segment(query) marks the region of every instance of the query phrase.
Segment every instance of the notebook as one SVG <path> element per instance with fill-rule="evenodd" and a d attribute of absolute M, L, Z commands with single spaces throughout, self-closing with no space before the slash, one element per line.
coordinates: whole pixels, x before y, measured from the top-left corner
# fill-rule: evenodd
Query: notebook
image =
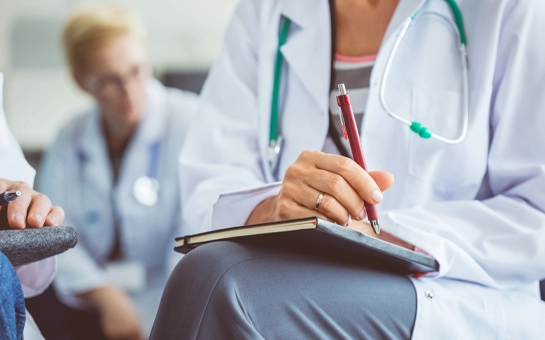
<path fill-rule="evenodd" d="M 59 254 L 75 246 L 77 242 L 77 236 L 74 228 L 63 226 L 56 227 L 29 228 L 21 229 L 16 229 L 0 230 L 0 251 L 9 259 L 13 266 L 17 266 L 26 264 Z"/>
<path fill-rule="evenodd" d="M 438 271 L 440 266 L 435 259 L 427 255 L 398 246 L 318 218 L 313 217 L 302 219 L 236 227 L 218 230 L 176 238 L 176 244 L 175 251 L 186 254 L 197 247 L 212 242 L 221 241 L 249 242 L 266 247 L 277 247 L 290 251 L 294 251 L 346 261 L 354 262 L 382 270 L 404 274 L 424 273 Z"/>

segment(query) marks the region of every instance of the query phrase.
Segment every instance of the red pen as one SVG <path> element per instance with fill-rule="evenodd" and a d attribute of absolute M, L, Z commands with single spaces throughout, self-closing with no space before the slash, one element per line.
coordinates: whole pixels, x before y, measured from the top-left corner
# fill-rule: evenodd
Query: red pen
<path fill-rule="evenodd" d="M 338 84 L 340 95 L 336 97 L 338 105 L 341 111 L 341 115 L 340 116 L 344 138 L 349 141 L 350 146 L 354 161 L 360 165 L 366 172 L 367 170 L 362 150 L 357 127 L 355 119 L 348 95 L 344 84 Z M 369 222 L 376 234 L 380 234 L 380 228 L 378 220 L 378 215 L 375 206 L 367 202 L 364 202 Z"/>

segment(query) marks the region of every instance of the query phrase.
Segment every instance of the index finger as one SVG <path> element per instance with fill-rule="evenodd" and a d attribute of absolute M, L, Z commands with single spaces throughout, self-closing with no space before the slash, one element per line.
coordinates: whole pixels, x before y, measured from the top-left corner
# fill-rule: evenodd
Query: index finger
<path fill-rule="evenodd" d="M 13 182 L 5 179 L 1 179 L 0 177 L 0 193 L 10 190 L 13 184 Z"/>
<path fill-rule="evenodd" d="M 317 152 L 310 160 L 317 168 L 337 174 L 344 178 L 349 185 L 367 202 L 372 204 L 376 204 L 382 202 L 382 192 L 391 187 L 393 183 L 393 176 L 386 172 L 378 171 L 371 174 L 364 170 L 361 166 L 351 159 L 343 156 Z"/>
<path fill-rule="evenodd" d="M 7 217 L 8 223 L 11 228 L 22 229 L 26 227 L 26 218 L 28 211 L 32 198 L 32 188 L 27 184 L 23 182 L 16 182 L 7 189 L 12 190 L 16 190 L 21 192 L 21 195 L 15 200 L 10 203 L 7 208 Z"/>

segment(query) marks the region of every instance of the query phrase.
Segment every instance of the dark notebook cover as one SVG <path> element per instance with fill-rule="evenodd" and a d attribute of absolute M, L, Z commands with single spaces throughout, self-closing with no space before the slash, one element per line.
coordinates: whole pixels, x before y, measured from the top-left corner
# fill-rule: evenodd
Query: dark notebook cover
<path fill-rule="evenodd" d="M 17 229 L 0 230 L 0 251 L 9 259 L 13 266 L 17 266 L 34 262 L 59 254 L 75 246 L 77 242 L 77 236 L 74 228 L 63 226 L 51 227 Z"/>
<path fill-rule="evenodd" d="M 239 242 L 249 242 L 262 246 L 280 248 L 285 250 L 337 259 L 344 262 L 352 262 L 382 270 L 404 274 L 432 272 L 440 269 L 437 261 L 431 257 L 375 238 L 347 228 L 316 218 L 308 218 L 294 221 L 308 222 L 312 229 L 274 232 L 264 229 L 274 225 L 280 225 L 295 222 L 289 221 L 258 225 L 237 227 L 177 238 L 178 244 L 184 244 L 175 248 L 178 252 L 186 254 L 196 247 L 213 241 L 228 240 Z M 242 233 L 248 232 L 259 233 L 259 227 L 263 230 L 264 234 L 246 236 L 228 237 L 220 237 L 216 240 L 198 243 L 192 242 L 191 238 L 203 235 L 213 238 L 219 233 L 226 230 L 238 230 Z"/>

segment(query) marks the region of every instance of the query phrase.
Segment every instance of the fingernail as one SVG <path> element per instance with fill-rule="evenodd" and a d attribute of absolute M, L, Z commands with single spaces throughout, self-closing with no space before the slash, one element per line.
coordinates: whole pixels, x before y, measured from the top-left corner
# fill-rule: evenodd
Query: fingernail
<path fill-rule="evenodd" d="M 23 224 L 25 223 L 25 219 L 23 215 L 19 213 L 17 213 L 14 217 L 15 220 L 20 223 Z"/>
<path fill-rule="evenodd" d="M 33 216 L 38 222 L 42 222 L 43 220 L 43 216 L 40 214 L 34 214 Z"/>
<path fill-rule="evenodd" d="M 373 190 L 372 196 L 373 200 L 377 203 L 380 203 L 383 199 L 383 195 L 379 190 L 375 190 L 374 192 Z"/>
<path fill-rule="evenodd" d="M 348 223 L 347 221 L 346 227 L 350 226 L 352 222 L 352 217 L 350 214 L 348 217 Z"/>
<path fill-rule="evenodd" d="M 363 220 L 365 219 L 367 214 L 366 215 L 366 211 L 367 210 L 363 209 L 360 214 L 360 219 Z"/>
<path fill-rule="evenodd" d="M 58 218 L 56 217 L 49 217 L 49 220 L 52 226 L 56 226 L 58 221 Z"/>

